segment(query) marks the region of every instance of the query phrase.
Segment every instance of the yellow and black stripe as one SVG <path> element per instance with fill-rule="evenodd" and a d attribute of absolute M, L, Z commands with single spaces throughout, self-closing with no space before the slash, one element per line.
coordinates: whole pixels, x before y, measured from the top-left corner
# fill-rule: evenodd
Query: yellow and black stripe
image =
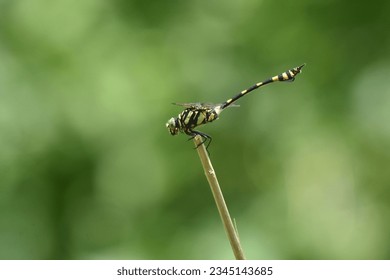
<path fill-rule="evenodd" d="M 306 65 L 304 64 L 302 65 L 286 71 L 283 73 L 270 78 L 262 82 L 257 83 L 251 87 L 242 91 L 233 97 L 229 99 L 224 103 L 221 105 L 221 109 L 224 109 L 240 98 L 244 96 L 250 92 L 258 88 L 267 84 L 279 81 L 294 81 L 296 75 L 300 73 L 302 68 Z"/>
<path fill-rule="evenodd" d="M 179 114 L 177 118 L 172 118 L 168 121 L 166 125 L 169 131 L 172 135 L 176 135 L 180 132 L 184 133 L 192 137 L 192 138 L 197 135 L 201 135 L 204 139 L 203 143 L 209 139 L 208 147 L 210 145 L 212 138 L 208 135 L 204 133 L 194 130 L 195 127 L 211 122 L 219 118 L 218 109 L 215 105 L 208 104 L 210 105 L 198 104 L 194 103 L 192 104 L 188 104 L 188 107 Z M 182 104 L 176 104 L 179 105 L 184 105 Z"/>

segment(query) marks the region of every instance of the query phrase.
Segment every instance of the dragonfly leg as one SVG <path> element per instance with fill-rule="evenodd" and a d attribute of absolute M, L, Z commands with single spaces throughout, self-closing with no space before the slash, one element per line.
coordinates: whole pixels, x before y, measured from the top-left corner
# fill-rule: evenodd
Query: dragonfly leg
<path fill-rule="evenodd" d="M 188 133 L 191 137 L 187 140 L 192 140 L 196 135 L 200 135 L 202 137 L 202 141 L 195 149 L 199 147 L 201 145 L 207 142 L 208 140 L 208 143 L 206 145 L 206 149 L 208 152 L 208 148 L 211 143 L 212 139 L 212 137 L 204 133 L 199 131 L 192 130 Z"/>

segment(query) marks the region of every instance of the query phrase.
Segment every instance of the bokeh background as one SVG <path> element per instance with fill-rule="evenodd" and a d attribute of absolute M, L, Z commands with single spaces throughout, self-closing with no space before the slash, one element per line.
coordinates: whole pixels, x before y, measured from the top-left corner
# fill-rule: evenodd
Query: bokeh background
<path fill-rule="evenodd" d="M 232 253 L 196 152 L 185 135 L 171 137 L 165 127 L 166 120 L 182 111 L 171 102 L 221 102 L 255 83 L 303 63 L 307 64 L 295 82 L 270 84 L 240 100 L 240 108 L 227 109 L 219 120 L 200 129 L 213 137 L 210 153 L 230 211 L 236 222 L 244 251 L 248 259 L 390 259 L 390 35 L 390 1 L 229 1 L 57 0 L 2 0 L 0 8 L 0 259 L 233 259 Z"/>

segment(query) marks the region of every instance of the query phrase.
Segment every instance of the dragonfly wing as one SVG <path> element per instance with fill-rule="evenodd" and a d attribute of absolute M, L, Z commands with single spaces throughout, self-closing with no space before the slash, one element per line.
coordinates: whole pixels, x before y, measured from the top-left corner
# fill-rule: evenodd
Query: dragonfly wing
<path fill-rule="evenodd" d="M 201 103 L 171 103 L 174 105 L 180 106 L 188 108 L 199 108 L 203 107 L 201 105 Z"/>
<path fill-rule="evenodd" d="M 234 103 L 229 106 L 231 107 L 240 107 L 240 105 Z M 217 107 L 222 105 L 225 103 L 221 103 L 217 104 L 214 104 L 214 107 Z"/>
<path fill-rule="evenodd" d="M 186 108 L 203 109 L 212 109 L 217 107 L 223 104 L 223 103 L 216 104 L 212 103 L 203 103 L 197 102 L 195 103 L 171 103 L 174 105 L 181 106 Z M 232 107 L 238 107 L 241 105 L 234 104 L 229 105 Z"/>
<path fill-rule="evenodd" d="M 202 103 L 198 102 L 196 103 L 172 103 L 172 104 L 185 107 L 187 108 L 202 109 L 209 109 L 214 108 L 218 105 L 211 103 Z"/>

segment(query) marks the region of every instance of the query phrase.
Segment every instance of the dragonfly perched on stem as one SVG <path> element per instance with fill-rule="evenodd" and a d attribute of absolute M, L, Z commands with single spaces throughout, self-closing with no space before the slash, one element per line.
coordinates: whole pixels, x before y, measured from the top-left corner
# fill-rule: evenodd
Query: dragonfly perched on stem
<path fill-rule="evenodd" d="M 240 92 L 236 95 L 222 103 L 217 104 L 205 103 L 172 103 L 176 105 L 184 106 L 185 108 L 176 118 L 172 117 L 166 124 L 166 126 L 171 135 L 176 135 L 181 132 L 191 136 L 190 139 L 194 138 L 196 135 L 200 135 L 203 139 L 202 144 L 209 140 L 206 149 L 208 148 L 212 140 L 211 136 L 199 131 L 193 129 L 199 126 L 212 122 L 217 119 L 222 111 L 227 108 L 237 106 L 234 102 L 254 90 L 271 83 L 281 81 L 294 81 L 296 76 L 300 73 L 305 64 L 294 68 L 293 68 L 273 77 L 269 78 L 262 82 L 257 83 L 249 88 Z"/>

